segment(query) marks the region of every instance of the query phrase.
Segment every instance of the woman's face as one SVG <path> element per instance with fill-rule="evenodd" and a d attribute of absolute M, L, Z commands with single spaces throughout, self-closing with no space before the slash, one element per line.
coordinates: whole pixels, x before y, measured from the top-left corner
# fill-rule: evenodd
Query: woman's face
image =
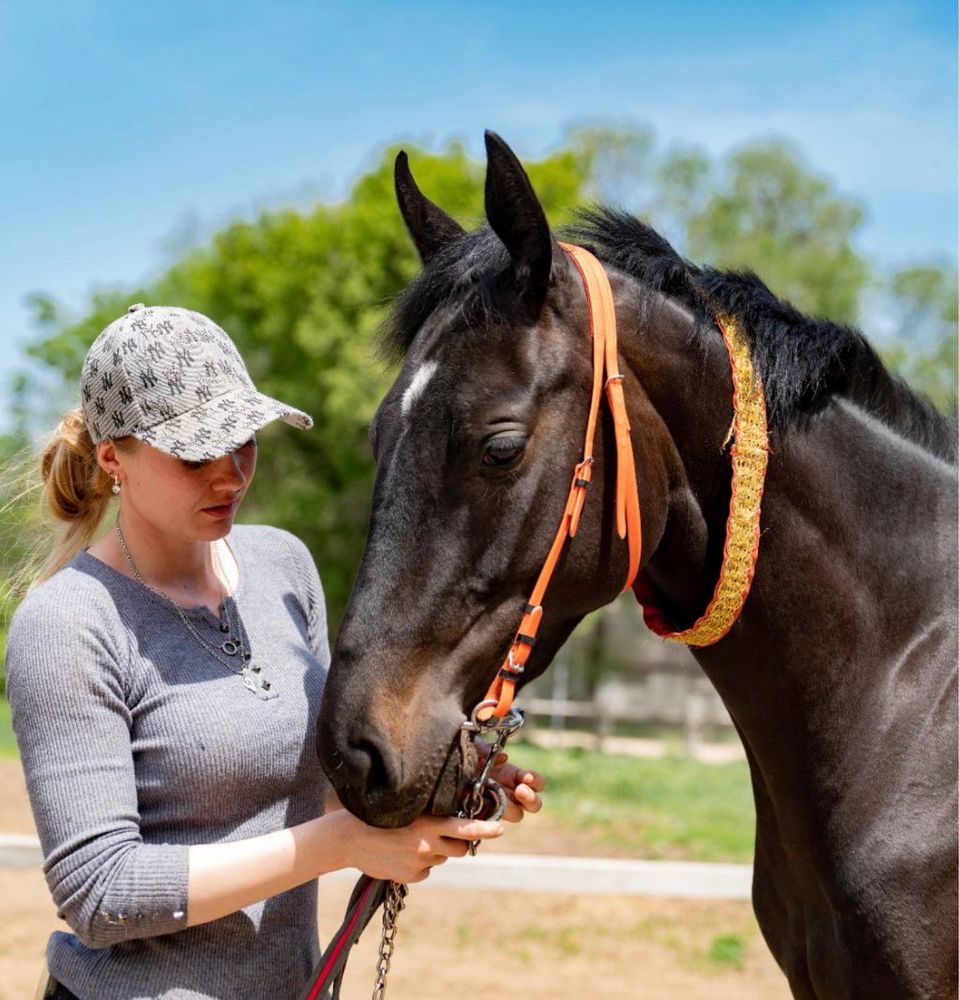
<path fill-rule="evenodd" d="M 146 521 L 158 534 L 199 541 L 217 539 L 229 533 L 236 513 L 253 477 L 257 456 L 256 437 L 233 452 L 209 462 L 189 462 L 160 451 L 145 443 L 129 438 L 122 448 L 114 445 L 113 456 L 121 484 L 121 502 L 125 516 Z M 107 463 L 101 462 L 113 475 Z"/>

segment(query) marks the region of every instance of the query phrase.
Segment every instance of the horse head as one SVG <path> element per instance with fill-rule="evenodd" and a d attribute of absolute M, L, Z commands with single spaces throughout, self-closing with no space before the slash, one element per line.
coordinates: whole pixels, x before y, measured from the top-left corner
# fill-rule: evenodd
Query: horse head
<path fill-rule="evenodd" d="M 366 548 L 336 642 L 318 729 L 317 749 L 342 803 L 365 821 L 382 826 L 404 825 L 425 809 L 461 723 L 484 694 L 512 642 L 524 603 L 546 556 L 564 508 L 572 469 L 580 461 L 593 377 L 586 292 L 575 269 L 552 235 L 542 208 L 518 159 L 500 137 L 487 132 L 486 226 L 470 234 L 419 191 L 402 152 L 395 163 L 398 204 L 425 268 L 395 305 L 389 333 L 405 357 L 400 374 L 380 405 L 369 431 L 377 472 Z M 627 569 L 627 548 L 617 535 L 611 498 L 615 485 L 612 427 L 601 423 L 594 451 L 596 472 L 577 535 L 558 563 L 525 679 L 539 675 L 582 617 L 618 595 Z M 645 550 L 653 553 L 663 533 L 676 460 L 669 433 L 633 369 L 624 371 L 637 464 L 641 469 L 641 507 Z M 610 275 L 618 311 L 640 311 L 635 284 L 613 271 Z M 666 311 L 656 324 L 666 341 L 685 343 L 684 318 Z"/>

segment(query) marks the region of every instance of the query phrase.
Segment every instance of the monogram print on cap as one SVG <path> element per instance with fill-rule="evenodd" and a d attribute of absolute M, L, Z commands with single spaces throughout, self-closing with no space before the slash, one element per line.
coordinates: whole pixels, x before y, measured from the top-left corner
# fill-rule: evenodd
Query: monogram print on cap
<path fill-rule="evenodd" d="M 91 346 L 84 363 L 80 387 L 83 410 L 95 441 L 132 434 L 171 454 L 195 461 L 209 460 L 232 451 L 268 421 L 279 418 L 301 427 L 310 427 L 313 421 L 304 413 L 257 393 L 235 344 L 222 329 L 202 314 L 176 307 L 145 307 L 139 304 L 106 328 Z"/>

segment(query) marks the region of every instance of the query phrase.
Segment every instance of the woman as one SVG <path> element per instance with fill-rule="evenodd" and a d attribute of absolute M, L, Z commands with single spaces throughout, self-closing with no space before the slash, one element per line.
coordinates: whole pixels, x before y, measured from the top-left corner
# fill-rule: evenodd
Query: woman
<path fill-rule="evenodd" d="M 433 866 L 465 853 L 469 840 L 499 837 L 500 823 L 424 816 L 402 830 L 369 828 L 341 809 L 322 814 L 328 787 L 313 752 L 313 731 L 329 659 L 323 592 L 313 561 L 302 541 L 277 528 L 232 524 L 256 468 L 256 431 L 277 417 L 305 429 L 313 423 L 306 414 L 257 392 L 230 337 L 206 317 L 183 309 L 136 305 L 99 335 L 85 359 L 81 381 L 82 409 L 70 412 L 42 457 L 44 497 L 63 526 L 48 562 L 10 624 L 7 656 L 7 689 L 51 893 L 73 933 L 55 932 L 46 949 L 53 997 L 104 1000 L 150 997 L 231 1000 L 296 997 L 317 958 L 315 877 L 343 866 L 403 882 L 421 881 Z M 513 792 L 507 820 L 540 808 L 541 776 L 501 764 L 498 778 Z M 119 501 L 115 524 L 96 538 L 113 497 Z"/>

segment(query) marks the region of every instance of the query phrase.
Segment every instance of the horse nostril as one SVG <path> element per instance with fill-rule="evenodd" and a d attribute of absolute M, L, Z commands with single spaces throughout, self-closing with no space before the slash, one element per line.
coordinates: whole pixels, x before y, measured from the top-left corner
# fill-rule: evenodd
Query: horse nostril
<path fill-rule="evenodd" d="M 391 754 L 383 752 L 373 739 L 358 737 L 348 741 L 345 754 L 347 765 L 353 773 L 357 784 L 368 793 L 394 788 L 397 777 Z"/>

